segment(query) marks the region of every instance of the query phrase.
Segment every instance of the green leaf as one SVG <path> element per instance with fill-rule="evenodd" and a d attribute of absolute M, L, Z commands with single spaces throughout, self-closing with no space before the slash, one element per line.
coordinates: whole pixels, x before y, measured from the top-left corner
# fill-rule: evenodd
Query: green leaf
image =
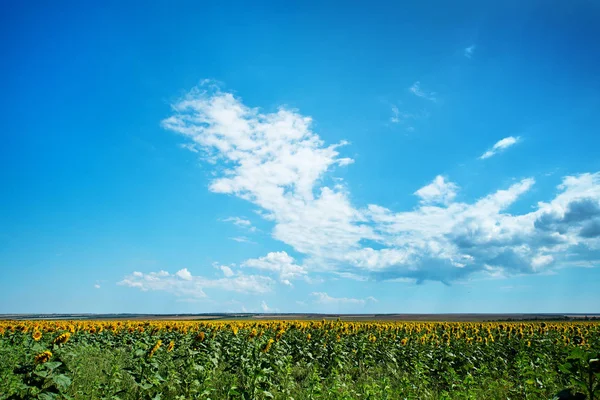
<path fill-rule="evenodd" d="M 263 394 L 266 395 L 264 396 L 270 398 L 274 398 L 274 395 L 270 392 L 265 390 L 264 392 L 263 390 Z"/>
<path fill-rule="evenodd" d="M 38 399 L 43 400 L 53 400 L 58 398 L 58 394 L 52 393 L 42 393 L 38 395 Z"/>
<path fill-rule="evenodd" d="M 71 383 L 71 379 L 67 376 L 63 374 L 59 374 L 61 375 L 56 375 L 52 377 L 52 380 L 61 391 L 65 391 Z"/>
<path fill-rule="evenodd" d="M 53 370 L 59 367 L 59 366 L 63 364 L 60 362 L 48 362 L 44 364 L 45 368 L 52 370 Z"/>
<path fill-rule="evenodd" d="M 48 376 L 48 371 L 44 370 L 36 370 L 38 371 L 34 371 L 34 374 L 41 377 L 45 377 L 44 378 Z"/>
<path fill-rule="evenodd" d="M 571 373 L 571 371 L 572 365 L 569 363 L 564 363 L 566 364 L 562 364 L 558 367 L 560 371 L 567 374 Z"/>
<path fill-rule="evenodd" d="M 36 343 L 32 346 L 32 350 L 37 353 L 39 353 L 45 350 L 45 349 L 40 343 Z"/>

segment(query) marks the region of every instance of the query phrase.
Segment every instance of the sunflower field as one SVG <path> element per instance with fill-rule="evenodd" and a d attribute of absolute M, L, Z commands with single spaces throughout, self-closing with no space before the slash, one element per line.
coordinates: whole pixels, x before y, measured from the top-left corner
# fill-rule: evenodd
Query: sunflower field
<path fill-rule="evenodd" d="M 0 321 L 0 399 L 344 399 L 542 399 L 563 398 L 600 399 L 600 324 L 592 322 L 512 322 L 506 323 L 293 321 Z"/>

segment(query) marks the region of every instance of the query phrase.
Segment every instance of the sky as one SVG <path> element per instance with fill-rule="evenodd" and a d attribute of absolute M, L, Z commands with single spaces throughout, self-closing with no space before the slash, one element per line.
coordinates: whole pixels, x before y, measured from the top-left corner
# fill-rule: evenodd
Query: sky
<path fill-rule="evenodd" d="M 568 2 L 522 1 L 457 1 L 448 9 L 442 1 L 345 2 L 325 1 L 279 2 L 5 1 L 0 6 L 0 313 L 196 313 L 219 312 L 425 313 L 600 313 L 600 53 L 596 50 L 600 29 L 600 2 L 579 0 Z"/>

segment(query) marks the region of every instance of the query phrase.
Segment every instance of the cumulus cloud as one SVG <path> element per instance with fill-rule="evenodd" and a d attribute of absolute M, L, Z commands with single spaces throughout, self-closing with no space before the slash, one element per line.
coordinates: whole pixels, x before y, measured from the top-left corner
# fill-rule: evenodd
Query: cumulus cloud
<path fill-rule="evenodd" d="M 423 187 L 415 192 L 414 194 L 421 198 L 421 202 L 427 204 L 432 204 L 436 203 L 447 204 L 455 198 L 457 189 L 457 185 L 451 182 L 447 182 L 444 177 L 438 175 L 431 184 Z"/>
<path fill-rule="evenodd" d="M 193 279 L 193 278 L 191 274 L 187 269 L 187 267 L 176 272 L 176 276 L 184 280 L 189 281 Z"/>
<path fill-rule="evenodd" d="M 122 281 L 118 282 L 119 285 L 137 288 L 143 291 L 162 291 L 188 298 L 201 298 L 206 297 L 205 289 L 213 289 L 237 292 L 241 293 L 260 294 L 270 292 L 273 282 L 271 278 L 257 275 L 244 275 L 240 273 L 235 274 L 227 267 L 221 267 L 226 278 L 211 279 L 200 276 L 194 276 L 185 268 L 173 274 L 164 271 L 145 273 L 135 271 L 130 275 L 126 276 Z"/>
<path fill-rule="evenodd" d="M 281 282 L 287 285 L 291 285 L 291 281 L 298 278 L 306 275 L 307 271 L 301 266 L 296 264 L 294 258 L 288 255 L 284 250 L 280 252 L 272 252 L 263 257 L 247 260 L 241 265 L 244 267 L 254 268 L 260 270 L 274 273 L 278 275 Z"/>
<path fill-rule="evenodd" d="M 430 101 L 436 102 L 437 100 L 437 93 L 433 92 L 426 91 L 421 88 L 421 84 L 420 81 L 416 81 L 409 89 L 409 91 L 418 97 L 423 98 Z"/>
<path fill-rule="evenodd" d="M 316 255 L 357 245 L 362 238 L 373 236 L 361 213 L 350 205 L 346 191 L 340 183 L 331 187 L 318 184 L 332 168 L 348 165 L 351 159 L 347 157 L 339 157 L 338 149 L 348 143 L 344 141 L 328 147 L 310 128 L 312 119 L 301 115 L 295 111 L 282 108 L 274 113 L 265 114 L 246 106 L 232 95 L 215 90 L 195 89 L 173 107 L 175 114 L 163 121 L 163 126 L 188 138 L 203 149 L 203 154 L 219 160 L 221 164 L 215 169 L 221 173 L 209 185 L 210 190 L 218 193 L 231 194 L 250 201 L 261 208 L 263 217 L 276 223 L 273 234 L 275 238 L 289 244 L 302 253 Z"/>
<path fill-rule="evenodd" d="M 519 142 L 520 137 L 509 136 L 509 137 L 504 138 L 495 143 L 493 147 L 489 150 L 488 150 L 479 157 L 481 160 L 489 158 Z"/>
<path fill-rule="evenodd" d="M 222 265 L 224 266 L 219 266 L 219 268 L 222 272 L 224 276 L 228 278 L 233 276 L 234 274 L 233 270 L 228 266 L 226 266 Z"/>
<path fill-rule="evenodd" d="M 264 257 L 248 260 L 242 266 L 275 275 L 284 284 L 314 272 L 330 272 L 341 277 L 418 281 L 435 280 L 448 283 L 478 273 L 494 277 L 545 271 L 568 260 L 572 263 L 581 262 L 587 251 L 599 248 L 598 221 L 595 205 L 600 201 L 600 173 L 565 177 L 554 199 L 547 203 L 541 202 L 529 213 L 513 214 L 510 207 L 535 184 L 534 178 L 525 178 L 471 202 L 456 202 L 457 185 L 441 175 L 413 193 L 421 199 L 414 209 L 398 212 L 375 204 L 359 207 L 352 204 L 348 190 L 343 181 L 330 179 L 337 168 L 350 163 L 349 158 L 340 156 L 339 150 L 347 141 L 328 146 L 311 128 L 311 119 L 296 111 L 283 108 L 270 114 L 248 107 L 230 93 L 224 93 L 214 88 L 196 88 L 173 106 L 174 114 L 162 122 L 164 127 L 185 137 L 199 149 L 199 155 L 214 163 L 215 178 L 210 182 L 210 191 L 236 196 L 258 206 L 257 214 L 273 224 L 272 237 L 292 247 L 304 259 L 299 263 L 285 252 L 273 252 Z M 515 144 L 520 138 L 510 137 L 497 142 L 490 151 L 494 154 Z M 414 94 L 421 93 L 418 84 Z"/>

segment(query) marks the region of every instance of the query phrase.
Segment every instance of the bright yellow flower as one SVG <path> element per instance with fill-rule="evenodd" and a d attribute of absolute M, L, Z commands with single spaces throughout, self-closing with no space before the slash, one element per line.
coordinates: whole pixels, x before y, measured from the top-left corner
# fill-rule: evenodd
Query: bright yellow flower
<path fill-rule="evenodd" d="M 161 346 L 162 344 L 162 340 L 159 339 L 154 346 L 150 351 L 148 355 L 148 358 L 151 358 L 155 353 Z"/>
<path fill-rule="evenodd" d="M 57 345 L 66 343 L 69 339 L 70 337 L 70 333 L 67 332 L 60 335 L 54 339 L 53 344 Z"/>
<path fill-rule="evenodd" d="M 38 330 L 35 330 L 32 335 L 32 337 L 35 341 L 39 341 L 42 337 L 42 332 Z"/>
<path fill-rule="evenodd" d="M 275 341 L 274 339 L 270 338 L 265 346 L 262 350 L 263 353 L 267 353 L 270 349 L 272 345 Z"/>
<path fill-rule="evenodd" d="M 44 363 L 50 360 L 52 356 L 52 353 L 49 351 L 47 350 L 35 356 L 35 363 Z"/>

